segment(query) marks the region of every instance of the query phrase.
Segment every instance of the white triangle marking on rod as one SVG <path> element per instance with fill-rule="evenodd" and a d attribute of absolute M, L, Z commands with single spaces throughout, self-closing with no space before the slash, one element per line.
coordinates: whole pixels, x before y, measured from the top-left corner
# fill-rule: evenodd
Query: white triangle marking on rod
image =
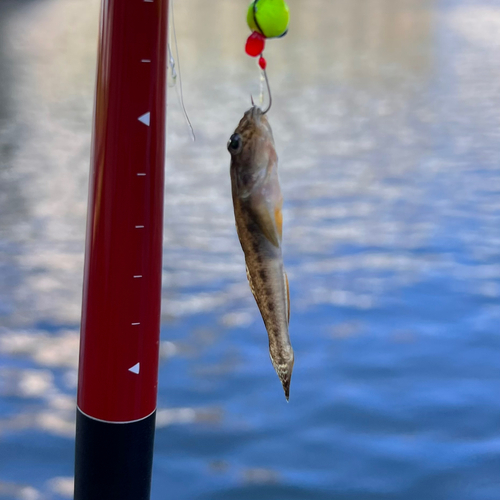
<path fill-rule="evenodd" d="M 131 373 L 139 374 L 140 368 L 140 363 L 138 363 L 136 364 L 130 368 L 129 369 L 128 371 L 133 372 Z"/>
<path fill-rule="evenodd" d="M 139 117 L 138 120 L 148 126 L 150 125 L 150 112 L 147 112 Z"/>

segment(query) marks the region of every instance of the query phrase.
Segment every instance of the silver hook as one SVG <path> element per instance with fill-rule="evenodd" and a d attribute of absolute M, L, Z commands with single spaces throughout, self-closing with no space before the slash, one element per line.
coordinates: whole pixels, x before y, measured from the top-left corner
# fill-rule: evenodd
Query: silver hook
<path fill-rule="evenodd" d="M 263 71 L 265 79 L 268 92 L 269 96 L 269 103 L 267 108 L 263 111 L 262 110 L 262 114 L 266 114 L 270 109 L 272 105 L 272 97 L 269 82 L 265 68 Z"/>

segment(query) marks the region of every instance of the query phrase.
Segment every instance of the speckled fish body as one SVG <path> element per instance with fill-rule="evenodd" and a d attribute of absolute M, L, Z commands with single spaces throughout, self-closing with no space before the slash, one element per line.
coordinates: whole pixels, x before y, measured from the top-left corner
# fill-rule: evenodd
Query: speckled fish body
<path fill-rule="evenodd" d="M 228 143 L 228 149 L 231 155 L 231 164 L 230 169 L 235 220 L 238 235 L 245 257 L 248 281 L 262 316 L 269 338 L 269 350 L 272 363 L 282 383 L 285 394 L 288 401 L 290 384 L 294 361 L 294 354 L 290 341 L 288 329 L 290 310 L 288 282 L 283 264 L 281 244 L 282 236 L 282 196 L 278 178 L 277 166 L 278 162 L 271 128 L 266 117 L 258 107 L 253 106 L 244 115 Z"/>

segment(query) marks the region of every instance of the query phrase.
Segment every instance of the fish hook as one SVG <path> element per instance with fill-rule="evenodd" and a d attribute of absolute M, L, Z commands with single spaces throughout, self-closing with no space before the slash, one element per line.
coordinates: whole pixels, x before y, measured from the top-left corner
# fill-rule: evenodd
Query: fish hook
<path fill-rule="evenodd" d="M 272 96 L 269 82 L 266 70 L 264 69 L 262 70 L 265 78 L 267 89 L 269 97 L 269 103 L 267 108 L 263 111 L 262 110 L 262 114 L 266 114 L 270 109 L 272 105 Z"/>
<path fill-rule="evenodd" d="M 262 114 L 266 114 L 270 109 L 272 104 L 272 97 L 269 83 L 266 71 L 265 69 L 262 69 L 265 79 L 267 88 L 269 96 L 269 102 L 268 106 L 266 110 L 262 111 Z M 254 100 L 252 94 L 250 94 L 251 102 L 252 106 L 255 106 Z"/>
<path fill-rule="evenodd" d="M 270 109 L 272 105 L 272 97 L 269 83 L 265 66 L 266 64 L 261 53 L 261 60 L 263 60 L 264 64 L 261 68 L 263 72 L 265 79 L 268 92 L 269 96 L 269 102 L 268 106 L 261 114 L 266 114 Z M 252 8 L 253 14 L 253 19 L 256 26 L 259 32 L 265 37 L 264 32 L 260 26 L 257 20 L 257 6 L 258 0 L 254 0 Z M 252 105 L 254 105 L 253 101 L 253 97 L 251 96 Z M 282 36 L 283 36 L 287 33 L 285 32 Z M 261 63 L 259 60 L 259 66 Z"/>

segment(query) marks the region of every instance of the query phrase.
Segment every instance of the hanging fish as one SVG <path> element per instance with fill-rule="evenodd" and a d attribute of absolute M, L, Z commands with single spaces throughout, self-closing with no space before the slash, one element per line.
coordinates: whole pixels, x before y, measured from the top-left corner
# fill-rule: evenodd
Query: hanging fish
<path fill-rule="evenodd" d="M 282 383 L 287 401 L 294 362 L 294 355 L 288 332 L 290 308 L 288 279 L 283 265 L 281 245 L 282 237 L 282 196 L 278 179 L 277 160 L 272 131 L 266 116 L 271 104 L 265 111 L 254 105 L 244 115 L 228 143 L 228 150 L 231 155 L 230 171 L 236 227 L 239 239 L 245 256 L 247 276 L 251 289 L 261 313 L 269 338 L 269 350 L 272 363 Z"/>

